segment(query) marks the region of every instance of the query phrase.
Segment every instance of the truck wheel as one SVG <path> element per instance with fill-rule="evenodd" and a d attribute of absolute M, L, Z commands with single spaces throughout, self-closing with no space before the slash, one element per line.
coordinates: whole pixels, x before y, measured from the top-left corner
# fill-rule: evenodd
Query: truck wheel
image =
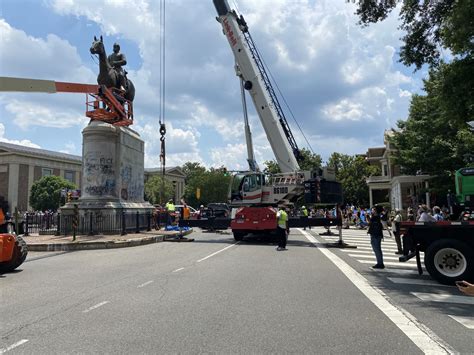
<path fill-rule="evenodd" d="M 234 240 L 237 241 L 242 241 L 244 237 L 246 234 L 245 232 L 239 231 L 233 231 Z"/>
<path fill-rule="evenodd" d="M 3 273 L 12 271 L 21 265 L 25 260 L 28 254 L 27 245 L 23 238 L 19 236 L 15 236 L 15 246 L 13 250 L 12 260 L 0 264 L 0 273 Z"/>
<path fill-rule="evenodd" d="M 455 281 L 460 280 L 471 280 L 474 275 L 474 251 L 466 244 L 457 240 L 440 240 L 434 243 L 427 248 L 424 261 L 426 269 L 432 277 L 442 284 L 454 284 Z"/>

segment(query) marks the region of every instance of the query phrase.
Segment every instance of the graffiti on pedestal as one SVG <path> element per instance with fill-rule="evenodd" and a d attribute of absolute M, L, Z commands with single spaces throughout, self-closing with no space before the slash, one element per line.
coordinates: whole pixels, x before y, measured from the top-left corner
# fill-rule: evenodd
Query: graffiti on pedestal
<path fill-rule="evenodd" d="M 84 165 L 85 191 L 86 193 L 92 196 L 96 196 L 115 195 L 115 185 L 116 187 L 115 179 L 114 160 L 110 156 L 106 156 L 103 152 L 93 151 L 87 153 L 84 158 L 85 166 Z"/>
<path fill-rule="evenodd" d="M 121 199 L 129 201 L 134 201 L 138 202 L 142 201 L 143 197 L 143 178 L 140 179 L 140 176 L 134 176 L 134 172 L 132 166 L 127 164 L 123 164 L 121 168 L 120 174 L 121 178 L 121 187 L 120 191 Z"/>

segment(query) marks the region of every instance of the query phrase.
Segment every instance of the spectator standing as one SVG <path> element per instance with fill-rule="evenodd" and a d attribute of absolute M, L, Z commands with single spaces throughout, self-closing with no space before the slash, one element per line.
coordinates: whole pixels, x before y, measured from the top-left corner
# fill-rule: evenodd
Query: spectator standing
<path fill-rule="evenodd" d="M 388 216 L 387 212 L 384 207 L 382 210 L 381 217 L 381 221 L 383 228 L 384 229 L 388 231 L 390 237 L 392 237 L 392 234 L 388 226 Z"/>
<path fill-rule="evenodd" d="M 397 252 L 394 253 L 399 255 L 403 254 L 403 250 L 401 240 L 400 232 L 400 228 L 402 220 L 401 210 L 397 208 L 395 211 L 395 216 L 393 220 L 392 229 L 395 239 L 397 246 Z"/>
<path fill-rule="evenodd" d="M 433 209 L 434 214 L 433 216 L 436 220 L 437 221 L 443 221 L 444 219 L 444 218 L 441 211 L 440 207 L 436 206 Z"/>
<path fill-rule="evenodd" d="M 413 208 L 409 207 L 407 210 L 407 221 L 415 221 L 415 217 L 414 213 Z"/>
<path fill-rule="evenodd" d="M 372 211 L 372 216 L 371 214 L 368 232 L 371 238 L 371 245 L 375 255 L 377 262 L 372 268 L 375 269 L 384 269 L 385 267 L 383 261 L 383 255 L 381 247 L 381 242 L 383 238 L 383 227 L 380 216 L 382 212 L 381 206 L 376 206 Z"/>
<path fill-rule="evenodd" d="M 418 222 L 436 222 L 436 219 L 432 216 L 429 213 L 429 208 L 427 207 L 428 206 L 424 204 L 422 205 L 421 205 L 419 210 L 420 212 L 420 217 L 418 218 Z"/>

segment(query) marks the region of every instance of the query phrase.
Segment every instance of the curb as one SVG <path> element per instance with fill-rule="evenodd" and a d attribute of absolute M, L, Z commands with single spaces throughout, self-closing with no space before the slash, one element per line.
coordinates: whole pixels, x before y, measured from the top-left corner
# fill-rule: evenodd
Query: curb
<path fill-rule="evenodd" d="M 177 234 L 150 236 L 140 238 L 124 240 L 94 241 L 59 243 L 49 243 L 27 244 L 28 251 L 71 251 L 82 250 L 105 249 L 132 247 L 161 242 L 167 237 L 178 235 L 178 232 Z M 191 228 L 190 230 L 183 232 L 182 235 L 186 235 L 190 234 L 194 231 Z"/>

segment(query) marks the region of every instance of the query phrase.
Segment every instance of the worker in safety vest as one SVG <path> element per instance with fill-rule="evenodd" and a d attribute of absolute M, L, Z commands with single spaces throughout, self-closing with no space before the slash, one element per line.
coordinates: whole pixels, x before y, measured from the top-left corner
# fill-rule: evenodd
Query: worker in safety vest
<path fill-rule="evenodd" d="M 172 199 L 169 199 L 165 206 L 168 216 L 168 223 L 166 224 L 170 225 L 172 224 L 175 211 L 175 206 Z"/>
<path fill-rule="evenodd" d="M 280 251 L 285 250 L 286 250 L 287 236 L 289 232 L 288 223 L 288 215 L 284 206 L 280 206 L 278 211 L 277 214 L 277 221 L 278 227 L 277 225 L 278 241 L 278 246 L 276 250 Z"/>
<path fill-rule="evenodd" d="M 309 215 L 308 211 L 305 206 L 302 206 L 301 211 L 301 217 L 306 223 L 304 227 L 304 230 L 306 230 L 306 226 L 308 221 L 308 217 Z M 311 226 L 309 226 L 309 229 L 311 229 Z"/>

